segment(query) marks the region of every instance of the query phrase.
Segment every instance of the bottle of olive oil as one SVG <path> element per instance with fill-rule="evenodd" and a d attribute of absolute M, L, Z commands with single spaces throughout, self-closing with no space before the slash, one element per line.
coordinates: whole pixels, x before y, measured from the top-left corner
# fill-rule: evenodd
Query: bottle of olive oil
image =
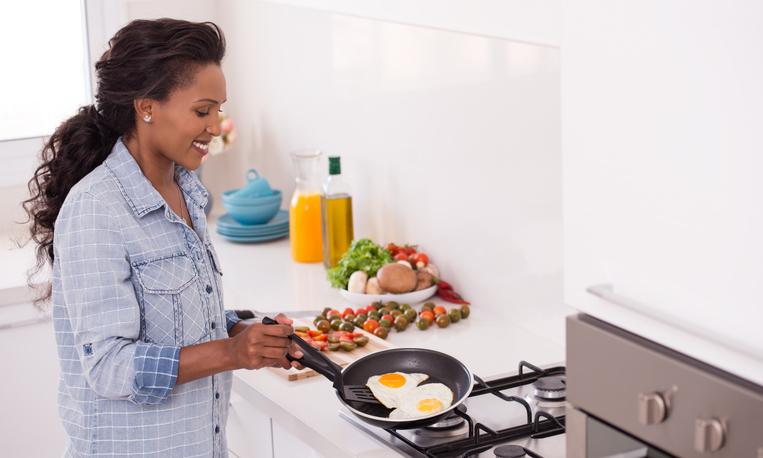
<path fill-rule="evenodd" d="M 332 155 L 329 159 L 329 175 L 324 185 L 321 201 L 321 206 L 323 226 L 323 257 L 324 265 L 328 268 L 336 266 L 339 260 L 349 247 L 354 237 L 352 205 L 352 200 L 349 187 L 341 175 L 340 157 Z"/>

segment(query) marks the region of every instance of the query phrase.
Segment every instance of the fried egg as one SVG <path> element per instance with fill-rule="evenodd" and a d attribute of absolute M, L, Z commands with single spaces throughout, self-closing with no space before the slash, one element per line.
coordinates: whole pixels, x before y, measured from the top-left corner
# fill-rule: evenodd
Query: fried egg
<path fill-rule="evenodd" d="M 417 387 L 419 384 L 429 378 L 428 374 L 418 373 L 412 373 L 392 372 L 370 377 L 366 384 L 375 396 L 382 404 L 388 408 L 393 409 L 398 407 L 400 398 L 406 393 Z"/>
<path fill-rule="evenodd" d="M 421 385 L 404 394 L 399 401 L 399 407 L 391 412 L 389 416 L 390 419 L 403 420 L 413 419 L 438 413 L 450 407 L 453 401 L 454 396 L 452 390 L 442 383 L 432 383 Z"/>

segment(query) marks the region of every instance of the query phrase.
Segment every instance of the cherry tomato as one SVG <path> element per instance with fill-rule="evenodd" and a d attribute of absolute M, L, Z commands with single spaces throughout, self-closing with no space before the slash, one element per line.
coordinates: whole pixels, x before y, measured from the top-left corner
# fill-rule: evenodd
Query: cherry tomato
<path fill-rule="evenodd" d="M 399 252 L 400 248 L 396 244 L 392 243 L 388 243 L 385 248 L 389 251 L 392 256 L 396 255 Z"/>
<path fill-rule="evenodd" d="M 379 326 L 379 322 L 373 319 L 369 319 L 363 324 L 363 328 L 365 331 L 373 333 Z"/>
<path fill-rule="evenodd" d="M 407 255 L 404 253 L 400 252 L 394 256 L 394 259 L 397 261 L 408 261 L 408 255 Z"/>
<path fill-rule="evenodd" d="M 352 314 L 355 315 L 355 311 L 351 308 L 347 307 L 342 313 L 342 318 L 345 318 L 348 314 Z"/>
<path fill-rule="evenodd" d="M 385 314 L 383 315 L 382 315 L 381 319 L 385 319 L 390 321 L 390 322 L 394 321 L 394 316 L 390 314 Z"/>
<path fill-rule="evenodd" d="M 313 337 L 313 340 L 317 342 L 325 342 L 328 340 L 328 336 L 325 334 L 320 334 L 322 335 L 317 335 Z"/>
<path fill-rule="evenodd" d="M 323 332 L 319 330 L 312 330 L 312 329 L 307 332 L 310 337 L 313 338 L 317 336 L 319 336 L 323 334 Z"/>
<path fill-rule="evenodd" d="M 426 319 L 431 322 L 434 321 L 435 317 L 434 313 L 432 311 L 426 310 L 424 311 L 422 311 L 419 316 L 422 318 Z"/>
<path fill-rule="evenodd" d="M 438 315 L 447 313 L 445 307 L 441 306 L 436 306 L 433 311 L 436 317 Z"/>
<path fill-rule="evenodd" d="M 411 261 L 412 265 L 416 265 L 420 268 L 425 267 L 429 264 L 429 259 L 427 254 L 422 252 L 418 253 L 417 253 L 412 256 L 413 260 Z"/>

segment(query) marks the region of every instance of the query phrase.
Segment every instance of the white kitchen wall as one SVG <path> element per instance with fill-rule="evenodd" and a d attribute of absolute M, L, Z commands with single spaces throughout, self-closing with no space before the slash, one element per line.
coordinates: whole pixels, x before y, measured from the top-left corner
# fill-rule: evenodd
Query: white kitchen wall
<path fill-rule="evenodd" d="M 407 25 L 261 1 L 222 0 L 218 14 L 230 46 L 224 67 L 228 83 L 228 107 L 240 129 L 240 139 L 233 149 L 245 155 L 247 165 L 255 166 L 288 197 L 293 190 L 293 172 L 288 153 L 296 148 L 313 147 L 342 156 L 343 172 L 353 186 L 356 235 L 376 240 L 419 243 L 428 251 L 448 279 L 480 309 L 522 326 L 539 327 L 541 333 L 562 342 L 562 319 L 550 319 L 562 314 L 561 177 L 559 106 L 559 49 L 427 27 Z M 243 168 L 227 185 L 232 186 L 242 182 Z"/>
<path fill-rule="evenodd" d="M 565 298 L 569 304 L 669 346 L 763 384 L 763 337 L 760 333 L 763 259 L 763 206 L 759 203 L 763 190 L 759 174 L 763 166 L 761 131 L 763 112 L 763 4 L 757 1 L 722 3 L 712 1 L 644 2 L 582 0 L 566 4 L 562 54 L 565 248 Z M 611 283 L 617 293 L 631 300 L 631 310 L 622 310 L 585 292 L 588 285 Z"/>

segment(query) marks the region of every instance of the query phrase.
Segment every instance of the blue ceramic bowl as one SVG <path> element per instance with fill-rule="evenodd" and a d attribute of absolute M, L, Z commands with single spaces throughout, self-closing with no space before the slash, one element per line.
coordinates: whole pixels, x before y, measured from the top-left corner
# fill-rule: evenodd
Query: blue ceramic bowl
<path fill-rule="evenodd" d="M 259 205 L 241 205 L 223 202 L 224 206 L 232 218 L 243 225 L 255 225 L 267 223 L 278 213 L 281 203 L 279 198 L 279 200 Z"/>
<path fill-rule="evenodd" d="M 282 200 L 282 193 L 278 190 L 274 190 L 272 194 L 270 195 L 258 197 L 241 197 L 236 195 L 237 189 L 222 192 L 222 200 L 224 204 L 230 204 L 238 206 L 252 206 L 269 205 L 276 201 L 280 207 Z"/>

